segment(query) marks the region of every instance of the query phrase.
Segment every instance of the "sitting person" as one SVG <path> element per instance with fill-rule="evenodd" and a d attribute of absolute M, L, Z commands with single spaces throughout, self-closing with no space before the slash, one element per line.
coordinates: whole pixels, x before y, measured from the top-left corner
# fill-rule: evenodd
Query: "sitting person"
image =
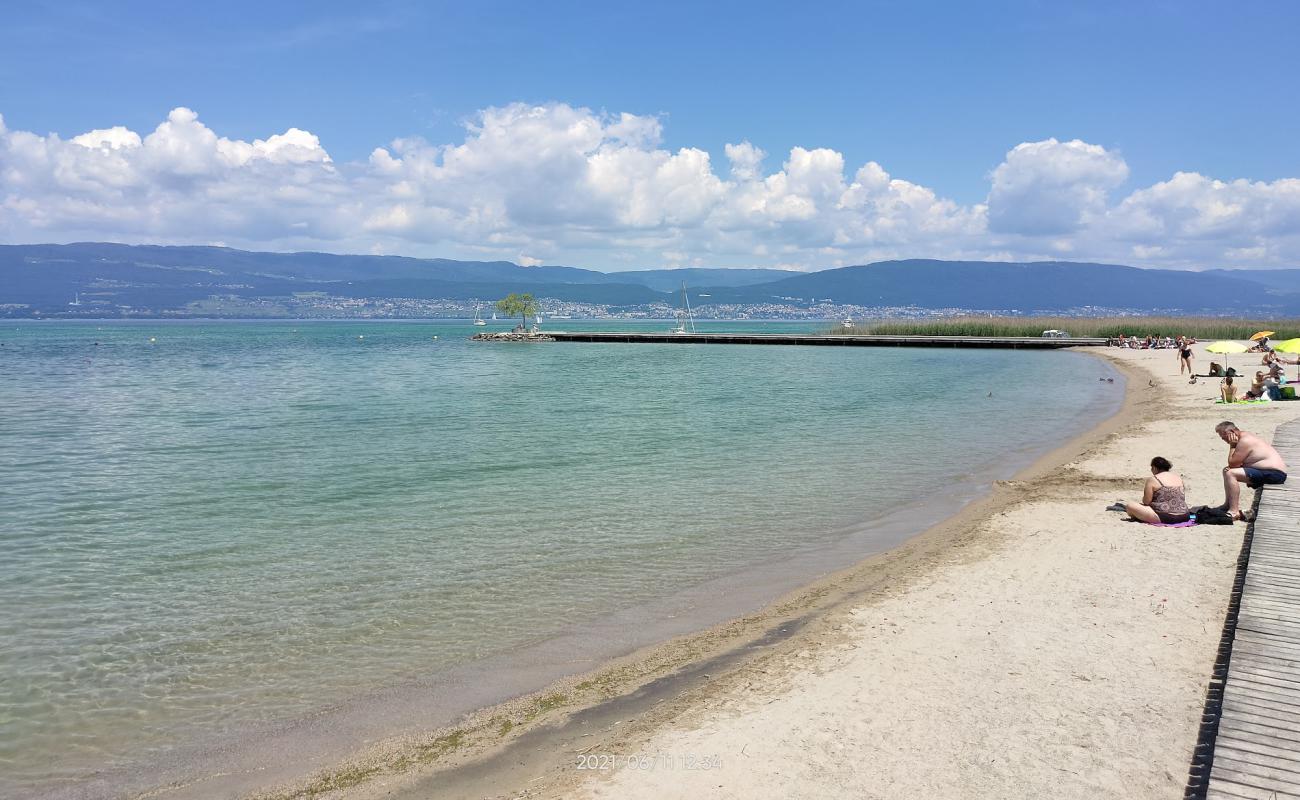
<path fill-rule="evenodd" d="M 1226 501 L 1219 507 L 1232 514 L 1235 519 L 1246 519 L 1240 509 L 1240 483 L 1246 483 L 1252 488 L 1257 490 L 1268 484 L 1284 484 L 1287 478 L 1287 465 L 1275 448 L 1259 436 L 1240 429 L 1228 420 L 1216 425 L 1215 431 L 1229 447 L 1227 466 L 1222 470 Z"/>
<path fill-rule="evenodd" d="M 1242 399 L 1248 401 L 1259 401 L 1267 398 L 1264 375 L 1262 371 L 1257 371 L 1253 382 L 1245 394 Z"/>
<path fill-rule="evenodd" d="M 1282 400 L 1281 382 L 1278 377 L 1270 375 L 1265 375 L 1263 379 L 1263 384 L 1266 396 L 1269 400 L 1278 401 Z"/>
<path fill-rule="evenodd" d="M 1150 461 L 1151 477 L 1146 480 L 1141 503 L 1129 502 L 1125 503 L 1125 510 L 1133 519 L 1150 524 L 1176 524 L 1186 522 L 1190 519 L 1190 514 L 1185 498 L 1184 485 L 1180 476 L 1171 472 L 1172 464 L 1167 459 L 1157 456 Z"/>
<path fill-rule="evenodd" d="M 1233 383 L 1233 377 L 1225 377 L 1221 382 L 1221 402 L 1226 403 L 1233 403 L 1237 401 L 1237 390 Z"/>

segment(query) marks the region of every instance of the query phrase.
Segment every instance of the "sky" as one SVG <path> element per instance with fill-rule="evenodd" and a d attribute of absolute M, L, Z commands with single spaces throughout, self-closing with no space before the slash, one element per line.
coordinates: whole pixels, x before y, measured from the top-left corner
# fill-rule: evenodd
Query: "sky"
<path fill-rule="evenodd" d="M 1300 47 L 1300 4 L 1285 2 L 998 2 L 708 3 L 482 2 L 254 3 L 230 0 L 221 4 L 28 2 L 0 6 L 0 243 L 112 241 L 508 260 L 613 270 L 673 266 L 774 267 L 810 270 L 896 258 L 1098 261 L 1177 268 L 1300 266 Z"/>

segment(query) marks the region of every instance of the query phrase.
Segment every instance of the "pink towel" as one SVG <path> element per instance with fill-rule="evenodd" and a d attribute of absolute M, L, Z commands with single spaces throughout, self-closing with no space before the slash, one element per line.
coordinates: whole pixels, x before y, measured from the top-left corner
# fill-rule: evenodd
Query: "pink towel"
<path fill-rule="evenodd" d="M 1188 520 L 1183 522 L 1170 524 L 1166 523 L 1146 523 L 1158 527 L 1164 527 L 1179 528 L 1195 526 L 1198 523 L 1194 520 Z"/>

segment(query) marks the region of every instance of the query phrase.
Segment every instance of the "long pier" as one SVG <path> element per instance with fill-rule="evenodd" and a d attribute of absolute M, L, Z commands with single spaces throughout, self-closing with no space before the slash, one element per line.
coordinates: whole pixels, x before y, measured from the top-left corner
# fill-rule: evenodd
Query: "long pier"
<path fill-rule="evenodd" d="M 876 335 L 720 333 L 572 332 L 546 331 L 545 335 L 557 341 L 574 342 L 764 345 L 782 345 L 868 347 L 992 348 L 1011 349 L 1058 349 L 1083 346 L 1106 346 L 1106 338 L 1071 337 L 1067 338 L 947 336 L 898 336 Z"/>
<path fill-rule="evenodd" d="M 1265 486 L 1258 499 L 1255 519 L 1247 529 L 1218 659 L 1207 698 L 1201 738 L 1193 762 L 1185 797 L 1218 800 L 1253 798 L 1260 800 L 1300 797 L 1300 484 L 1294 475 L 1286 484 Z M 1279 427 L 1272 442 L 1290 466 L 1300 462 L 1300 424 L 1299 420 Z"/>

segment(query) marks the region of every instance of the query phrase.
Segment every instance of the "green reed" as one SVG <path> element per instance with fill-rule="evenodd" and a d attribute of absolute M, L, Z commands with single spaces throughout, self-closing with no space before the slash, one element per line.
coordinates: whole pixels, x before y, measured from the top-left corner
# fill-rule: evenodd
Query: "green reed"
<path fill-rule="evenodd" d="M 998 317 L 965 316 L 937 319 L 898 319 L 860 322 L 851 328 L 836 327 L 832 333 L 845 335 L 947 336 L 1010 337 L 1039 337 L 1045 329 L 1063 330 L 1075 337 L 1102 337 L 1135 336 L 1142 339 L 1149 335 L 1161 337 L 1191 336 L 1199 340 L 1218 339 L 1245 340 L 1258 331 L 1271 330 L 1275 332 L 1274 340 L 1283 340 L 1300 336 L 1300 320 L 1254 320 L 1172 316 L 1088 318 L 1066 317 Z"/>

